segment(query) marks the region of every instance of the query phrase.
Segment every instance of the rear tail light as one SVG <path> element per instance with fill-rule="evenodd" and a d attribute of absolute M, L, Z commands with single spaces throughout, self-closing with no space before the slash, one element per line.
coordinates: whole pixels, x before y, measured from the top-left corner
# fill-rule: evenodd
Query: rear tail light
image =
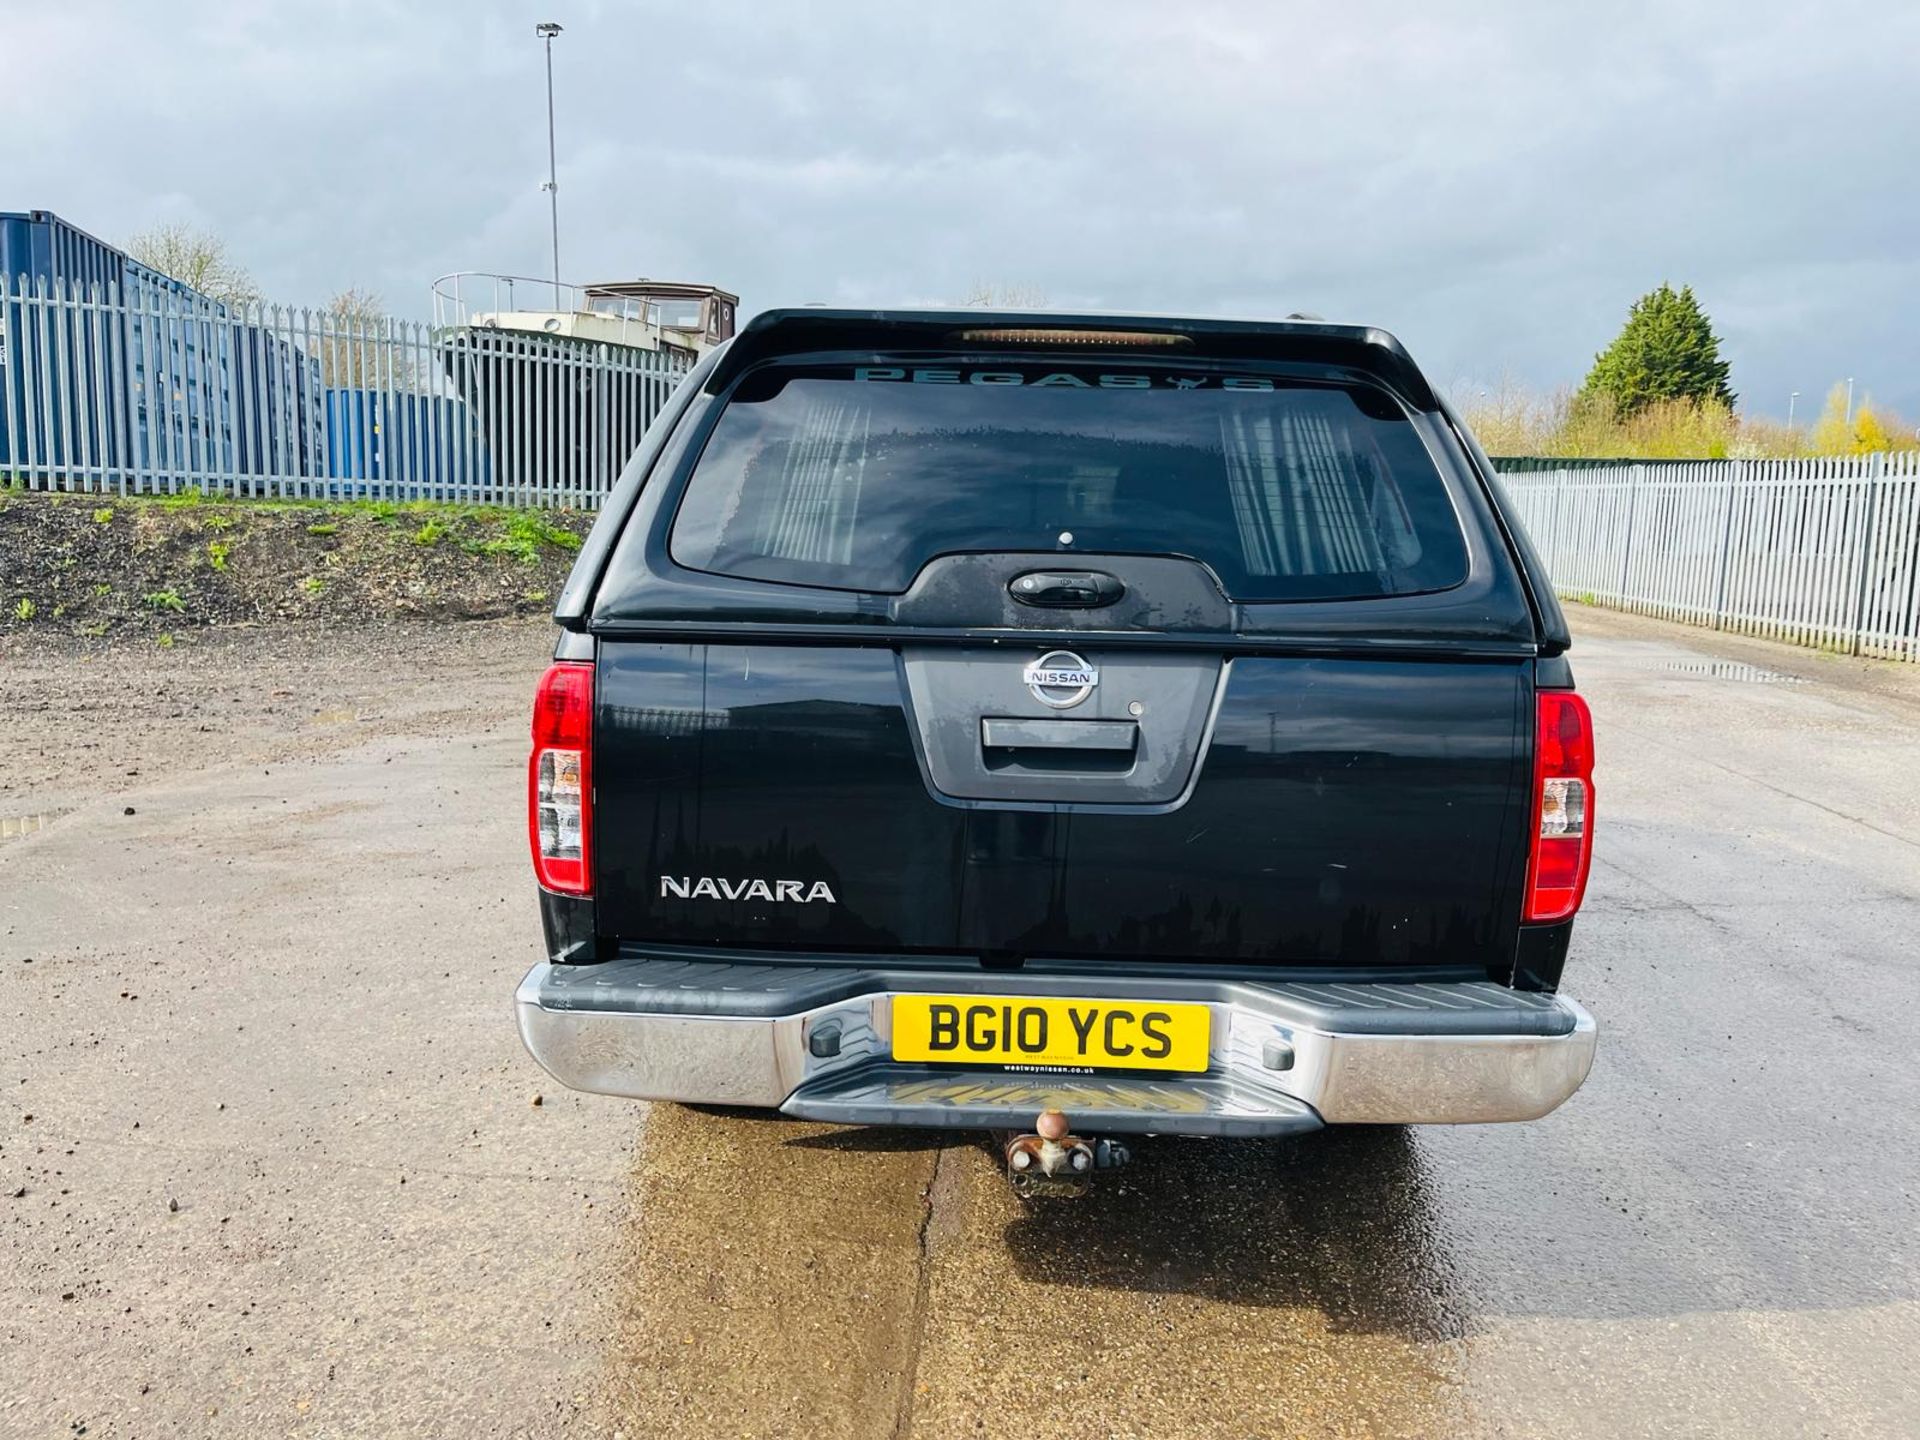
<path fill-rule="evenodd" d="M 1570 691 L 1539 691 L 1538 696 L 1532 846 L 1529 861 L 1525 919 L 1532 922 L 1563 920 L 1574 915 L 1582 900 L 1590 866 L 1593 817 L 1593 729 L 1589 710 L 1583 698 Z"/>
<path fill-rule="evenodd" d="M 534 705 L 529 780 L 529 831 L 534 867 L 539 883 L 548 890 L 584 896 L 591 893 L 592 721 L 593 668 L 589 663 L 559 662 L 550 666 L 540 681 Z"/>

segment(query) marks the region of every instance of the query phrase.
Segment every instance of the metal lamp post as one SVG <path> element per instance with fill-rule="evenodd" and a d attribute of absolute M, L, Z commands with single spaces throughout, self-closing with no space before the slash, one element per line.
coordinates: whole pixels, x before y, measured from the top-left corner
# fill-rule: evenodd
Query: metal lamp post
<path fill-rule="evenodd" d="M 558 231 L 557 206 L 557 176 L 554 119 L 554 104 L 552 54 L 552 41 L 564 28 L 556 22 L 541 22 L 536 25 L 536 34 L 543 39 L 545 46 L 549 152 L 549 176 L 543 187 L 550 196 L 554 301 L 556 310 L 562 310 Z"/>
<path fill-rule="evenodd" d="M 1798 392 L 1797 390 L 1790 393 L 1789 408 L 1787 423 L 1788 430 L 1792 430 L 1794 423 L 1795 408 L 1797 404 Z"/>

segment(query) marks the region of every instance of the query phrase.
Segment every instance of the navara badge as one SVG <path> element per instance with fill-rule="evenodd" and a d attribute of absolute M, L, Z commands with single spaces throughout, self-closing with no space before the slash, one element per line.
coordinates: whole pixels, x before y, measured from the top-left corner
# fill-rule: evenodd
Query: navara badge
<path fill-rule="evenodd" d="M 1023 670 L 1023 681 L 1038 700 L 1051 708 L 1066 709 L 1084 702 L 1098 685 L 1098 671 L 1078 655 L 1063 649 L 1047 653 Z"/>

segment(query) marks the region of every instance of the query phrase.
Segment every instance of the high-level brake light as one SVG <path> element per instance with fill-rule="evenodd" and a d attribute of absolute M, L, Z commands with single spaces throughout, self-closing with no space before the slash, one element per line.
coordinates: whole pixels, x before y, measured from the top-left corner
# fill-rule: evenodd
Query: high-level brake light
<path fill-rule="evenodd" d="M 1003 345 L 1031 345 L 1055 347 L 1192 349 L 1193 341 L 1189 335 L 1156 331 L 1132 331 L 1042 327 L 1021 325 L 971 328 L 955 331 L 955 338 L 963 342 Z"/>
<path fill-rule="evenodd" d="M 534 867 L 539 883 L 548 890 L 581 896 L 591 894 L 592 718 L 593 668 L 585 662 L 556 662 L 544 673 L 537 690 L 532 721 L 532 752 L 529 763 L 529 831 Z"/>
<path fill-rule="evenodd" d="M 1530 922 L 1555 921 L 1571 917 L 1581 904 L 1590 866 L 1593 819 L 1593 728 L 1586 701 L 1572 691 L 1539 691 L 1538 696 L 1532 843 L 1529 861 L 1525 919 Z"/>

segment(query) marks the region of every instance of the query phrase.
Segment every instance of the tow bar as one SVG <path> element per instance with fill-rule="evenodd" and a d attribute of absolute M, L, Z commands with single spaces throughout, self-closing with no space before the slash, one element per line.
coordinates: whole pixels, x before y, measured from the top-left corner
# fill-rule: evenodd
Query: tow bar
<path fill-rule="evenodd" d="M 1060 1110 L 1050 1109 L 1037 1116 L 1034 1134 L 997 1134 L 1002 1139 L 1008 1178 L 1016 1194 L 1022 1198 L 1077 1198 L 1088 1193 L 1096 1170 L 1116 1168 L 1131 1158 L 1125 1145 L 1106 1138 L 1092 1140 L 1072 1135 L 1068 1118 Z"/>

